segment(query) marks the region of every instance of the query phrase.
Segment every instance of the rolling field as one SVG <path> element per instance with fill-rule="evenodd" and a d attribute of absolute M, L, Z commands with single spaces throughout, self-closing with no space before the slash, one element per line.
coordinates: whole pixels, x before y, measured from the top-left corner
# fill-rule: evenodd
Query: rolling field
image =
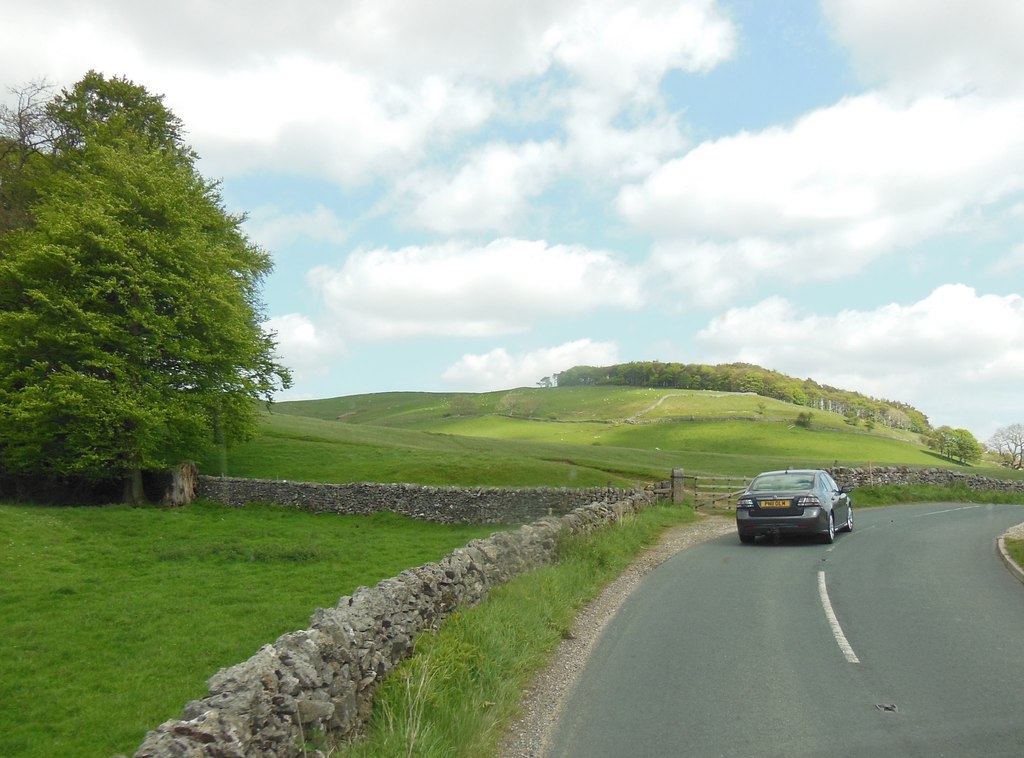
<path fill-rule="evenodd" d="M 202 473 L 333 482 L 368 481 L 473 486 L 628 486 L 667 478 L 672 468 L 682 467 L 691 474 L 749 476 L 766 469 L 793 466 L 865 465 L 958 466 L 926 449 L 919 436 L 908 431 L 848 424 L 840 414 L 814 410 L 810 429 L 796 425 L 797 417 L 808 408 L 748 394 L 611 387 L 576 387 L 568 388 L 528 388 L 492 393 L 384 393 L 275 404 L 265 417 L 259 438 L 199 462 Z"/>

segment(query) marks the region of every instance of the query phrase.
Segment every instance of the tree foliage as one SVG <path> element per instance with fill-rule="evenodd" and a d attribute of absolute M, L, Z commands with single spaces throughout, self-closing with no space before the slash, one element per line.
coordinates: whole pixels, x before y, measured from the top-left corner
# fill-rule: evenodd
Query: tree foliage
<path fill-rule="evenodd" d="M 813 413 L 809 411 L 806 411 L 799 413 L 795 422 L 796 425 L 809 430 L 812 426 L 813 418 Z"/>
<path fill-rule="evenodd" d="M 197 457 L 217 436 L 227 442 L 245 439 L 254 431 L 258 399 L 270 400 L 274 389 L 290 384 L 289 372 L 276 362 L 274 337 L 263 331 L 259 287 L 272 266 L 269 256 L 246 239 L 240 228 L 242 218 L 226 213 L 216 185 L 202 178 L 194 166 L 195 154 L 182 141 L 182 126 L 157 97 L 125 79 L 106 79 L 92 71 L 83 80 L 48 103 L 48 125 L 55 136 L 42 168 L 34 175 L 27 223 L 0 232 L 0 471 L 95 477 L 133 477 L 142 469 L 163 468 L 183 459 Z"/>
<path fill-rule="evenodd" d="M 866 426 L 877 424 L 922 433 L 928 432 L 931 427 L 925 414 L 906 404 L 893 401 L 873 399 L 857 393 L 819 384 L 811 379 L 801 380 L 751 364 L 741 363 L 714 365 L 649 362 L 633 362 L 604 367 L 578 366 L 559 373 L 555 377 L 559 386 L 616 385 L 754 393 L 761 396 L 844 415 L 851 424 L 863 419 Z"/>
<path fill-rule="evenodd" d="M 948 458 L 966 464 L 980 460 L 984 452 L 983 448 L 971 432 L 965 429 L 955 429 L 948 426 L 942 426 L 931 431 L 928 436 L 927 441 L 929 448 Z"/>

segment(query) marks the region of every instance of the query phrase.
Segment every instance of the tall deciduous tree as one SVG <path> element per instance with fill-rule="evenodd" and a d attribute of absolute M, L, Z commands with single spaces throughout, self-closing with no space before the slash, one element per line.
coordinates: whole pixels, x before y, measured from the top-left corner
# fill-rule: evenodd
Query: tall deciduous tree
<path fill-rule="evenodd" d="M 156 96 L 124 79 L 109 79 L 93 72 L 53 101 L 48 109 L 57 138 L 29 225 L 0 235 L 0 471 L 125 478 L 127 500 L 140 499 L 142 469 L 160 468 L 197 455 L 216 437 L 228 442 L 244 439 L 254 432 L 258 399 L 269 400 L 277 387 L 290 385 L 289 371 L 276 362 L 274 337 L 261 329 L 260 283 L 272 268 L 269 256 L 246 239 L 240 228 L 242 218 L 226 213 L 216 185 L 198 175 L 193 151 L 183 143 L 181 124 Z"/>
<path fill-rule="evenodd" d="M 1024 468 L 1024 424 L 1017 423 L 998 429 L 988 443 L 989 448 L 998 454 L 1004 464 L 1010 468 L 1019 470 Z"/>
<path fill-rule="evenodd" d="M 30 220 L 29 208 L 38 198 L 38 172 L 47 170 L 50 164 L 46 157 L 53 147 L 53 124 L 47 112 L 47 105 L 52 95 L 51 88 L 44 82 L 34 82 L 19 88 L 10 89 L 15 101 L 14 106 L 0 105 L 0 235 L 11 229 L 26 226 Z"/>
<path fill-rule="evenodd" d="M 984 451 L 981 445 L 970 431 L 965 429 L 960 428 L 953 430 L 953 456 L 962 463 L 966 464 L 975 462 L 981 459 Z"/>
<path fill-rule="evenodd" d="M 928 446 L 947 458 L 954 459 L 966 464 L 979 460 L 983 454 L 983 448 L 970 431 L 965 429 L 955 429 L 948 426 L 942 426 L 932 431 L 928 438 Z"/>

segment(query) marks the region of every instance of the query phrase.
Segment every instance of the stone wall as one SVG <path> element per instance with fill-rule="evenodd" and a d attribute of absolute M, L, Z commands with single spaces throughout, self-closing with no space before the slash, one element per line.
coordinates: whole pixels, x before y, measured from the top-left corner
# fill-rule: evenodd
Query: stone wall
<path fill-rule="evenodd" d="M 390 511 L 421 519 L 443 523 L 522 524 L 549 515 L 562 515 L 588 503 L 617 500 L 629 496 L 634 491 L 612 488 L 596 488 L 578 489 L 558 488 L 435 487 L 411 484 L 352 483 L 333 484 L 200 476 L 196 491 L 199 497 L 231 505 L 262 502 L 296 506 L 309 511 L 362 515 L 383 511 Z"/>
<path fill-rule="evenodd" d="M 382 679 L 410 652 L 417 633 L 435 628 L 454 611 L 480 602 L 492 587 L 557 559 L 559 538 L 567 534 L 580 534 L 619 520 L 655 502 L 654 488 L 612 502 L 596 502 L 576 508 L 562 517 L 546 516 L 514 531 L 499 532 L 454 551 L 440 561 L 410 569 L 371 588 L 359 588 L 353 595 L 342 597 L 336 607 L 315 611 L 308 629 L 285 634 L 246 661 L 218 672 L 208 682 L 209 696 L 186 705 L 181 719 L 166 722 L 147 734 L 134 758 L 181 758 L 187 756 L 218 756 L 222 758 L 303 756 L 304 739 L 319 732 L 336 741 L 356 736 L 370 714 L 375 693 Z"/>
<path fill-rule="evenodd" d="M 827 469 L 841 486 L 854 487 L 880 485 L 928 484 L 939 486 L 962 486 L 972 489 L 1024 493 L 1024 481 L 996 479 L 945 468 L 917 468 L 891 466 L 887 467 L 866 467 L 862 468 L 840 467 Z"/>

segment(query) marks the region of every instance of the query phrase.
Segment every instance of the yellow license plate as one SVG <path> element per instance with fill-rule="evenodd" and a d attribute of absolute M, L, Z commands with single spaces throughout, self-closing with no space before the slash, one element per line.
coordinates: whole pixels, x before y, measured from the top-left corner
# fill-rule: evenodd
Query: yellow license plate
<path fill-rule="evenodd" d="M 766 500 L 760 502 L 760 508 L 786 508 L 790 507 L 791 503 L 789 500 Z"/>

